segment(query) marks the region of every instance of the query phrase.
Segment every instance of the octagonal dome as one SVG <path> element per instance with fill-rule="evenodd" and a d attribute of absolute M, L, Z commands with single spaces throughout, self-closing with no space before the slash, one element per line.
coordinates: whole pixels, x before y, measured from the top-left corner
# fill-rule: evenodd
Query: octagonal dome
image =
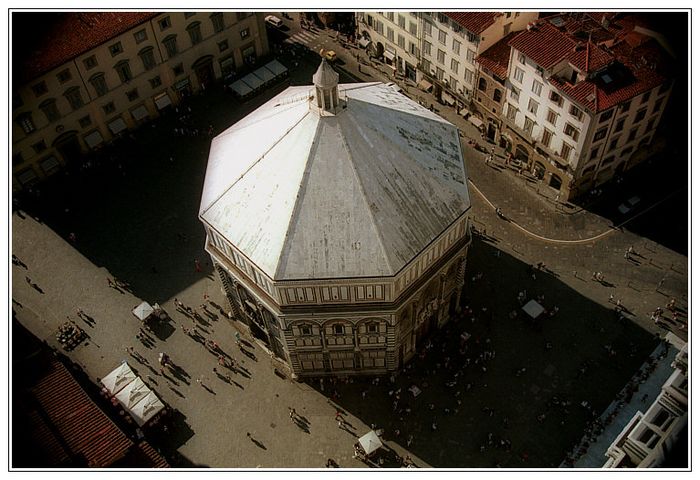
<path fill-rule="evenodd" d="M 274 280 L 295 280 L 394 276 L 470 207 L 459 136 L 455 126 L 404 96 L 391 83 L 338 84 L 341 105 L 334 115 L 317 107 L 313 100 L 314 86 L 290 87 L 213 139 L 210 152 L 200 208 L 200 219 L 231 243 Z"/>

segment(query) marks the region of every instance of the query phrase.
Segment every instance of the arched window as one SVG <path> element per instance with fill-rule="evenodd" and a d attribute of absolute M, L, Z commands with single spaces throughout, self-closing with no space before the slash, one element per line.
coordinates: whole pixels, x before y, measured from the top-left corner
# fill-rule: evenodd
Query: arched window
<path fill-rule="evenodd" d="M 156 62 L 154 54 L 154 48 L 150 46 L 142 49 L 138 54 L 142 61 L 145 70 L 150 70 L 156 66 Z"/>
<path fill-rule="evenodd" d="M 201 42 L 202 38 L 201 32 L 200 21 L 190 23 L 187 27 L 187 30 L 191 40 L 192 45 L 195 45 Z"/>
<path fill-rule="evenodd" d="M 57 120 L 60 118 L 60 114 L 57 108 L 55 99 L 51 98 L 44 101 L 39 105 L 39 107 L 45 115 L 49 123 Z"/>

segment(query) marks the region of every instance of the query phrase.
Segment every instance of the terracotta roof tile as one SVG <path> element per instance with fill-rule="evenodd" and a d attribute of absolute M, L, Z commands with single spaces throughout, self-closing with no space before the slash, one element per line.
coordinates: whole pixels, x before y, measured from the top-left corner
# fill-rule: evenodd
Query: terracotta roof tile
<path fill-rule="evenodd" d="M 522 53 L 540 66 L 546 69 L 553 67 L 571 52 L 575 47 L 577 43 L 567 35 L 546 21 L 541 20 L 529 30 L 524 30 L 517 35 L 509 42 L 510 46 Z"/>
<path fill-rule="evenodd" d="M 35 398 L 70 451 L 77 455 L 83 456 L 90 467 L 106 467 L 125 454 L 132 443 L 124 434 L 94 403 L 72 377 L 64 365 L 54 359 L 50 365 L 50 372 L 35 385 L 31 390 Z"/>
<path fill-rule="evenodd" d="M 40 36 L 33 51 L 22 62 L 22 76 L 27 81 L 51 70 L 96 47 L 140 24 L 158 15 L 158 13 L 146 12 L 82 12 L 76 13 L 57 14 L 55 20 Z"/>
<path fill-rule="evenodd" d="M 106 468 L 118 463 L 133 467 L 168 467 L 166 460 L 143 441 L 137 446 L 122 432 L 92 400 L 60 361 L 52 359 L 44 376 L 38 380 L 30 390 L 33 401 L 28 407 L 28 416 L 34 444 L 47 456 L 46 461 L 53 466 L 67 465 L 76 460 L 94 468 Z"/>
<path fill-rule="evenodd" d="M 512 32 L 493 45 L 477 57 L 476 60 L 483 68 L 488 70 L 502 80 L 506 79 L 511 49 L 509 44 L 510 40 L 518 34 L 518 32 Z"/>
<path fill-rule="evenodd" d="M 663 83 L 667 79 L 668 60 L 660 46 L 651 38 L 634 31 L 635 17 L 610 17 L 611 32 L 598 23 L 603 15 L 579 14 L 572 15 L 557 15 L 540 20 L 530 29 L 522 32 L 509 42 L 510 46 L 521 52 L 545 69 L 550 69 L 564 60 L 589 77 L 574 84 L 555 76 L 549 78 L 550 83 L 577 103 L 594 112 L 601 111 L 628 100 Z M 604 81 L 606 71 L 609 77 L 615 76 L 614 81 Z M 589 42 L 586 38 L 597 38 L 601 43 Z"/>
<path fill-rule="evenodd" d="M 461 26 L 473 33 L 479 34 L 495 23 L 497 18 L 502 15 L 502 13 L 496 12 L 445 12 L 445 15 L 452 19 Z"/>

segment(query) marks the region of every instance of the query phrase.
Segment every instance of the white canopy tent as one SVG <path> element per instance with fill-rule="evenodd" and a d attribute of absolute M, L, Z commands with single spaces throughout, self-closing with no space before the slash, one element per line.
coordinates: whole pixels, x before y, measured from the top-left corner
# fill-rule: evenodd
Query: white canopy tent
<path fill-rule="evenodd" d="M 477 117 L 473 115 L 469 117 L 469 122 L 472 123 L 475 127 L 480 128 L 484 125 L 483 121 Z"/>
<path fill-rule="evenodd" d="M 279 76 L 284 75 L 288 73 L 288 69 L 281 63 L 277 60 L 273 60 L 264 66 L 271 71 L 274 75 Z"/>
<path fill-rule="evenodd" d="M 122 362 L 117 368 L 101 379 L 101 382 L 111 394 L 115 394 L 122 390 L 127 385 L 134 381 L 137 377 L 126 362 Z"/>
<path fill-rule="evenodd" d="M 231 84 L 230 87 L 238 96 L 243 97 L 247 95 L 253 91 L 246 83 L 241 80 L 237 80 L 237 81 Z"/>
<path fill-rule="evenodd" d="M 150 315 L 154 313 L 154 309 L 151 305 L 144 301 L 136 307 L 134 309 L 132 312 L 136 317 L 143 321 L 147 319 Z"/>
<path fill-rule="evenodd" d="M 131 410 L 152 391 L 147 386 L 138 376 L 136 379 L 127 385 L 119 392 L 115 395 L 118 401 L 125 407 L 130 410 Z"/>
<path fill-rule="evenodd" d="M 136 422 L 140 426 L 148 422 L 152 417 L 165 408 L 165 406 L 153 391 L 149 391 L 149 393 L 138 402 L 130 411 Z"/>
<path fill-rule="evenodd" d="M 363 436 L 359 438 L 359 442 L 366 454 L 369 455 L 378 449 L 382 447 L 382 442 L 374 430 L 371 430 Z"/>
<path fill-rule="evenodd" d="M 276 75 L 272 72 L 271 72 L 267 67 L 263 66 L 258 69 L 253 73 L 265 83 L 269 83 L 275 79 Z"/>
<path fill-rule="evenodd" d="M 521 308 L 532 318 L 535 319 L 544 312 L 544 308 L 535 300 L 531 300 Z"/>
<path fill-rule="evenodd" d="M 246 84 L 253 90 L 257 90 L 257 89 L 261 88 L 264 82 L 258 77 L 253 73 L 249 73 L 249 74 L 242 78 L 241 80 Z"/>

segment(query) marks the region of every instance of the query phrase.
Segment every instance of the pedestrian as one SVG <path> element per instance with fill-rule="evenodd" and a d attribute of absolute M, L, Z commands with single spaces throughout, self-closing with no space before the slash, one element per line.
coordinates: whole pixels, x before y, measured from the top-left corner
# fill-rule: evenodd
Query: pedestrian
<path fill-rule="evenodd" d="M 289 415 L 291 420 L 294 421 L 295 418 L 297 414 L 294 408 L 290 408 L 289 411 Z"/>
<path fill-rule="evenodd" d="M 207 301 L 209 298 L 209 296 L 207 292 L 205 292 L 204 291 L 203 296 L 204 301 Z"/>
<path fill-rule="evenodd" d="M 344 425 L 342 418 L 341 420 L 338 420 L 338 425 L 339 429 L 343 429 Z"/>
<path fill-rule="evenodd" d="M 195 272 L 201 272 L 201 268 L 200 263 L 198 259 L 196 259 L 194 260 L 195 268 Z"/>
<path fill-rule="evenodd" d="M 413 435 L 409 435 L 407 439 L 407 447 L 411 448 L 410 447 L 413 440 Z"/>

